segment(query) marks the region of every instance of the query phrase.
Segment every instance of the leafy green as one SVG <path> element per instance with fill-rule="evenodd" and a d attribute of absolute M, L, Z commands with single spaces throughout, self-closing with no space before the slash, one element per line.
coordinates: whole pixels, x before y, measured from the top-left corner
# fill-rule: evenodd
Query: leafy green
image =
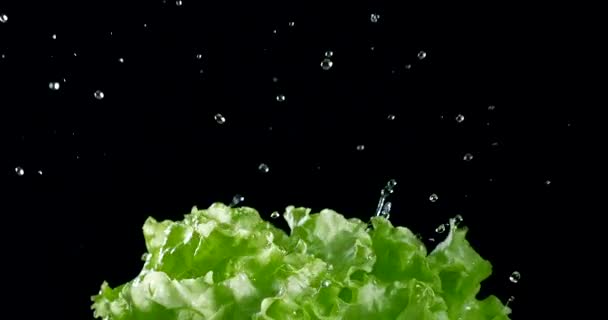
<path fill-rule="evenodd" d="M 143 228 L 147 251 L 142 271 L 134 280 L 113 289 L 104 281 L 98 295 L 92 297 L 95 317 L 111 320 L 162 319 L 196 320 L 211 319 L 256 319 L 263 320 L 314 319 L 430 319 L 495 320 L 508 319 L 509 309 L 493 295 L 481 301 L 475 299 L 482 281 L 491 274 L 491 264 L 479 256 L 465 239 L 466 229 L 458 229 L 452 220 L 449 236 L 429 254 L 421 241 L 407 228 L 394 226 L 384 217 L 371 218 L 372 228 L 359 219 L 349 219 L 329 209 L 311 215 L 310 209 L 289 207 L 283 215 L 292 231 L 290 235 L 261 219 L 257 211 L 248 207 L 233 208 L 217 203 L 205 210 L 194 209 L 181 221 L 158 221 L 149 217 Z"/>

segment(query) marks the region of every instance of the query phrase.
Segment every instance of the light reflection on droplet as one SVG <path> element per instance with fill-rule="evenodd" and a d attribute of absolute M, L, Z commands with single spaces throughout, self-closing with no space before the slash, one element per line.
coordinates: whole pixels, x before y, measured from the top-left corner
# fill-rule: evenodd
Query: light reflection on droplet
<path fill-rule="evenodd" d="M 60 88 L 60 83 L 58 82 L 50 82 L 49 85 L 49 89 L 55 91 L 59 90 Z"/>
<path fill-rule="evenodd" d="M 95 99 L 100 100 L 102 100 L 105 96 L 105 95 L 102 91 L 98 90 L 94 92 L 94 95 Z"/>
<path fill-rule="evenodd" d="M 280 217 L 280 214 L 279 213 L 275 211 L 276 212 L 274 212 L 269 216 L 273 219 L 276 219 Z"/>
<path fill-rule="evenodd" d="M 466 161 L 471 161 L 473 159 L 473 155 L 471 153 L 467 153 L 463 156 L 463 160 Z"/>
<path fill-rule="evenodd" d="M 5 14 L 0 14 L 0 22 L 2 23 L 6 23 L 8 20 L 8 16 Z"/>
<path fill-rule="evenodd" d="M 463 122 L 465 118 L 464 119 L 464 115 L 460 114 L 458 114 L 455 119 L 457 119 L 455 120 L 459 123 L 462 123 Z"/>
<path fill-rule="evenodd" d="M 495 110 L 495 106 L 494 105 L 490 105 L 489 107 L 488 105 L 488 110 L 491 111 Z"/>
<path fill-rule="evenodd" d="M 295 22 L 293 21 L 291 21 L 288 23 L 289 27 L 294 27 L 295 26 Z"/>
<path fill-rule="evenodd" d="M 332 52 L 334 51 L 326 51 L 324 54 L 325 57 L 330 58 L 332 57 L 334 53 Z"/>
<path fill-rule="evenodd" d="M 363 145 L 357 145 L 356 148 L 357 151 L 361 151 L 365 150 L 365 146 Z"/>
<path fill-rule="evenodd" d="M 436 233 L 442 233 L 446 231 L 446 225 L 444 224 L 442 224 L 438 226 L 435 230 Z"/>
<path fill-rule="evenodd" d="M 54 34 L 51 36 L 53 40 L 56 40 L 57 39 L 57 35 L 55 34 Z"/>
<path fill-rule="evenodd" d="M 117 60 L 121 63 L 124 63 L 124 58 L 121 57 Z"/>
<path fill-rule="evenodd" d="M 387 120 L 391 120 L 389 121 L 395 120 L 396 116 L 394 114 L 390 114 L 387 116 Z"/>
<path fill-rule="evenodd" d="M 547 180 L 543 183 L 546 183 L 544 184 L 548 186 L 551 185 L 552 181 L 551 183 L 551 180 Z"/>
<path fill-rule="evenodd" d="M 39 170 L 37 171 L 38 175 L 43 175 L 43 171 L 41 170 Z"/>
<path fill-rule="evenodd" d="M 370 16 L 370 21 L 373 23 L 377 23 L 379 21 L 380 17 L 380 15 L 375 13 L 372 13 Z"/>
<path fill-rule="evenodd" d="M 282 94 L 280 94 L 276 96 L 276 101 L 280 102 L 284 102 L 286 100 L 286 96 Z"/>
<path fill-rule="evenodd" d="M 437 194 L 434 193 L 429 196 L 429 200 L 432 202 L 434 202 L 438 201 L 439 198 Z"/>
<path fill-rule="evenodd" d="M 411 64 L 407 64 L 403 67 L 407 70 L 408 70 L 412 68 L 412 65 Z"/>
<path fill-rule="evenodd" d="M 427 57 L 427 53 L 424 51 L 419 51 L 417 55 L 418 59 L 421 60 L 425 59 Z"/>
<path fill-rule="evenodd" d="M 268 173 L 270 170 L 269 166 L 267 164 L 263 163 L 262 163 L 258 166 L 258 170 L 264 173 Z"/>
<path fill-rule="evenodd" d="M 23 168 L 19 166 L 15 168 L 15 173 L 19 176 L 23 176 L 25 172 Z"/>
<path fill-rule="evenodd" d="M 333 67 L 333 63 L 330 59 L 326 58 L 327 59 L 323 59 L 320 65 L 322 69 L 326 71 L 332 68 Z"/>
<path fill-rule="evenodd" d="M 230 206 L 231 207 L 237 206 L 238 204 L 242 203 L 245 199 L 245 197 L 239 194 L 236 194 L 232 199 Z"/>
<path fill-rule="evenodd" d="M 455 222 L 455 226 L 457 226 L 464 220 L 462 216 L 463 215 L 457 214 L 454 218 Z"/>
<path fill-rule="evenodd" d="M 324 280 L 322 283 L 322 287 L 326 288 L 330 286 L 331 285 L 331 281 L 329 280 Z"/>
<path fill-rule="evenodd" d="M 202 59 L 202 53 L 201 55 L 200 53 L 196 55 L 196 59 L 198 60 Z"/>
<path fill-rule="evenodd" d="M 520 272 L 516 271 L 515 271 L 509 276 L 509 280 L 513 283 L 518 283 L 520 281 L 521 277 L 521 276 Z"/>
<path fill-rule="evenodd" d="M 181 7 L 183 4 L 182 0 L 176 0 L 176 6 Z"/>
<path fill-rule="evenodd" d="M 273 77 L 272 79 L 273 83 L 277 83 L 279 81 L 278 77 Z"/>
<path fill-rule="evenodd" d="M 214 120 L 219 124 L 224 124 L 226 122 L 226 118 L 221 114 L 219 113 L 214 116 Z"/>

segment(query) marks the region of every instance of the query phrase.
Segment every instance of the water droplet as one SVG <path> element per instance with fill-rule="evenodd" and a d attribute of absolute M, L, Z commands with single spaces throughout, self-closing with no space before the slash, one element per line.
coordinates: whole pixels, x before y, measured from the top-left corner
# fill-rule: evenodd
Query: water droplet
<path fill-rule="evenodd" d="M 54 34 L 51 36 L 53 40 L 56 40 L 57 36 L 58 35 Z"/>
<path fill-rule="evenodd" d="M 273 32 L 273 34 L 277 34 L 277 29 L 274 29 Z"/>
<path fill-rule="evenodd" d="M 118 59 L 119 63 L 124 63 L 124 58 L 121 57 Z"/>
<path fill-rule="evenodd" d="M 464 220 L 462 216 L 463 215 L 457 214 L 454 218 L 455 222 L 455 226 L 457 226 Z"/>
<path fill-rule="evenodd" d="M 23 176 L 25 172 L 23 168 L 19 166 L 15 168 L 15 173 L 19 176 Z"/>
<path fill-rule="evenodd" d="M 330 286 L 331 285 L 331 281 L 329 280 L 324 280 L 322 283 L 322 287 L 326 288 Z"/>
<path fill-rule="evenodd" d="M 428 54 L 424 51 L 419 51 L 417 55 L 418 59 L 421 60 L 425 59 L 427 55 Z"/>
<path fill-rule="evenodd" d="M 183 4 L 182 0 L 176 0 L 176 6 L 181 7 Z"/>
<path fill-rule="evenodd" d="M 375 50 L 375 46 L 371 46 L 370 49 L 370 51 L 374 51 Z"/>
<path fill-rule="evenodd" d="M 280 94 L 276 96 L 276 101 L 280 102 L 284 102 L 286 100 L 286 96 L 282 94 Z"/>
<path fill-rule="evenodd" d="M 334 270 L 334 268 L 333 264 L 329 264 L 327 267 L 328 271 L 330 271 Z"/>
<path fill-rule="evenodd" d="M 380 15 L 375 13 L 372 13 L 370 16 L 370 21 L 373 23 L 377 23 L 379 21 L 380 17 Z"/>
<path fill-rule="evenodd" d="M 438 226 L 435 230 L 436 233 L 442 233 L 446 231 L 446 225 L 444 224 L 442 224 Z"/>
<path fill-rule="evenodd" d="M 381 216 L 382 216 L 387 219 L 391 218 L 390 217 L 390 212 L 392 207 L 392 203 L 391 202 L 387 202 L 383 205 L 383 209 L 381 211 Z"/>
<path fill-rule="evenodd" d="M 396 116 L 394 114 L 390 114 L 387 116 L 387 120 L 391 121 L 395 120 Z"/>
<path fill-rule="evenodd" d="M 0 14 L 0 22 L 2 23 L 6 23 L 8 20 L 8 16 L 5 14 Z"/>
<path fill-rule="evenodd" d="M 514 296 L 510 296 L 505 304 L 505 307 L 508 307 L 510 303 L 512 303 L 515 299 L 515 297 Z"/>
<path fill-rule="evenodd" d="M 199 60 L 203 59 L 202 58 L 202 53 L 201 55 L 200 53 L 196 55 L 196 59 Z"/>
<path fill-rule="evenodd" d="M 147 28 L 147 24 L 146 23 L 142 26 L 145 28 Z"/>
<path fill-rule="evenodd" d="M 320 65 L 321 65 L 321 68 L 326 71 L 332 68 L 333 67 L 333 63 L 330 59 L 326 58 L 327 59 L 323 59 Z"/>
<path fill-rule="evenodd" d="M 473 155 L 471 153 L 467 153 L 463 156 L 463 160 L 466 161 L 471 161 L 473 159 Z"/>
<path fill-rule="evenodd" d="M 365 146 L 363 145 L 357 145 L 356 148 L 357 151 L 363 151 L 365 148 Z"/>
<path fill-rule="evenodd" d="M 264 173 L 268 173 L 270 170 L 269 166 L 264 163 L 262 163 L 258 166 L 258 170 Z"/>
<path fill-rule="evenodd" d="M 100 100 L 102 100 L 105 96 L 103 92 L 99 90 L 98 90 L 96 91 L 95 91 L 94 95 L 95 99 Z"/>
<path fill-rule="evenodd" d="M 148 253 L 144 253 L 143 255 L 142 253 L 141 259 L 142 261 L 146 261 L 149 255 Z"/>
<path fill-rule="evenodd" d="M 551 184 L 551 180 L 546 180 L 545 183 L 545 185 L 549 186 Z"/>
<path fill-rule="evenodd" d="M 521 276 L 520 272 L 516 271 L 515 271 L 509 276 L 509 280 L 513 283 L 518 283 L 521 278 Z"/>
<path fill-rule="evenodd" d="M 37 171 L 38 175 L 43 175 L 43 171 L 41 170 L 39 170 Z"/>
<path fill-rule="evenodd" d="M 79 56 L 78 55 L 77 52 L 74 52 L 73 55 L 75 57 Z"/>
<path fill-rule="evenodd" d="M 394 188 L 397 184 L 397 181 L 394 179 L 392 179 L 387 182 L 386 189 L 391 193 L 392 193 Z"/>
<path fill-rule="evenodd" d="M 437 194 L 434 193 L 429 196 L 429 200 L 432 202 L 434 202 L 438 201 L 439 198 Z"/>
<path fill-rule="evenodd" d="M 280 217 L 280 214 L 279 213 L 275 211 L 276 212 L 274 212 L 269 216 L 273 219 L 276 219 Z"/>
<path fill-rule="evenodd" d="M 435 239 L 433 238 L 429 238 L 430 243 L 431 242 L 435 242 Z"/>
<path fill-rule="evenodd" d="M 55 91 L 56 91 L 60 89 L 60 83 L 58 82 L 49 82 L 49 89 Z"/>
<path fill-rule="evenodd" d="M 494 105 L 490 105 L 489 107 L 488 105 L 488 110 L 491 111 L 495 110 L 495 106 Z"/>
<path fill-rule="evenodd" d="M 236 194 L 232 199 L 230 206 L 232 207 L 236 206 L 241 203 L 245 200 L 245 197 L 239 194 Z"/>
<path fill-rule="evenodd" d="M 412 68 L 412 65 L 411 64 L 407 64 L 403 67 L 407 70 L 408 70 Z"/>
<path fill-rule="evenodd" d="M 463 122 L 465 118 L 464 119 L 464 115 L 460 114 L 458 114 L 455 119 L 457 119 L 455 120 L 459 123 L 462 123 Z"/>
<path fill-rule="evenodd" d="M 226 122 L 226 118 L 221 114 L 219 113 L 214 116 L 214 120 L 219 124 L 224 124 Z"/>
<path fill-rule="evenodd" d="M 277 77 L 273 77 L 272 79 L 273 83 L 277 83 L 279 79 Z"/>
<path fill-rule="evenodd" d="M 491 146 L 496 147 L 500 144 L 497 142 L 493 142 L 492 144 L 491 142 Z"/>
<path fill-rule="evenodd" d="M 334 51 L 326 51 L 324 54 L 325 57 L 330 58 L 332 57 L 334 53 L 332 52 Z"/>
<path fill-rule="evenodd" d="M 295 22 L 293 21 L 291 21 L 288 23 L 289 27 L 294 27 L 295 26 Z"/>

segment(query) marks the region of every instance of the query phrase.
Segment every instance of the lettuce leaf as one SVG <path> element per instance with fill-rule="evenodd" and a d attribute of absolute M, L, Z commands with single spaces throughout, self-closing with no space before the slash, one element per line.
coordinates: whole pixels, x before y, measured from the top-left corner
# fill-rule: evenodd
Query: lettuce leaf
<path fill-rule="evenodd" d="M 180 221 L 158 221 L 149 217 L 142 228 L 147 250 L 142 270 L 133 280 L 113 289 L 104 281 L 99 293 L 92 297 L 94 317 L 110 320 L 161 319 L 197 320 L 218 319 L 256 319 L 263 320 L 312 319 L 426 319 L 497 320 L 508 319 L 509 310 L 494 295 L 480 301 L 476 299 L 482 281 L 491 274 L 491 264 L 479 256 L 465 239 L 466 229 L 458 229 L 452 220 L 449 236 L 429 254 L 421 241 L 407 228 L 394 226 L 384 217 L 371 218 L 372 228 L 359 219 L 349 219 L 329 209 L 311 215 L 310 209 L 288 207 L 283 216 L 291 229 L 290 236 L 261 218 L 257 211 L 248 207 L 233 208 L 217 203 L 204 210 L 195 208 Z"/>

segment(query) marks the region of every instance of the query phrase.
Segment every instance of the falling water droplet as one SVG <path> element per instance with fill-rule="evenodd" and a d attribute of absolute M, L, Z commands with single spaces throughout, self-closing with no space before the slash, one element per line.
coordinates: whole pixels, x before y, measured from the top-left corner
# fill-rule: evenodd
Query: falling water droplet
<path fill-rule="evenodd" d="M 237 206 L 238 204 L 242 203 L 245 199 L 245 197 L 239 194 L 236 194 L 232 199 L 230 206 L 231 207 Z"/>
<path fill-rule="evenodd" d="M 551 180 L 547 180 L 543 183 L 546 183 L 544 184 L 548 186 L 551 185 L 552 181 L 551 183 Z"/>
<path fill-rule="evenodd" d="M 365 148 L 365 146 L 363 145 L 357 145 L 356 148 L 357 151 L 363 151 Z"/>
<path fill-rule="evenodd" d="M 458 214 L 454 217 L 455 222 L 455 226 L 457 226 L 462 222 L 463 222 L 464 219 L 463 219 L 462 215 Z"/>
<path fill-rule="evenodd" d="M 515 271 L 509 276 L 509 280 L 513 283 L 518 283 L 521 278 L 521 276 L 520 272 L 516 271 Z"/>
<path fill-rule="evenodd" d="M 269 166 L 264 163 L 262 163 L 258 166 L 258 170 L 264 173 L 268 173 L 270 170 Z"/>
<path fill-rule="evenodd" d="M 55 91 L 59 90 L 60 88 L 60 83 L 58 82 L 50 82 L 49 85 L 49 89 Z"/>
<path fill-rule="evenodd" d="M 295 22 L 293 21 L 291 21 L 288 23 L 289 27 L 294 27 L 295 26 Z"/>
<path fill-rule="evenodd" d="M 392 193 L 394 188 L 397 184 L 397 181 L 394 179 L 392 179 L 387 182 L 386 189 L 389 190 L 390 193 Z"/>
<path fill-rule="evenodd" d="M 322 287 L 326 288 L 330 286 L 331 285 L 331 281 L 329 280 L 324 280 L 322 283 Z"/>
<path fill-rule="evenodd" d="M 380 15 L 375 13 L 372 13 L 370 16 L 370 21 L 373 23 L 377 23 L 379 21 L 380 17 Z"/>
<path fill-rule="evenodd" d="M 444 224 L 440 224 L 435 230 L 436 233 L 442 233 L 446 231 L 446 225 Z"/>
<path fill-rule="evenodd" d="M 489 107 L 488 105 L 488 110 L 491 111 L 495 110 L 495 106 L 494 105 L 490 105 Z"/>
<path fill-rule="evenodd" d="M 510 303 L 512 303 L 515 299 L 515 297 L 514 296 L 510 296 L 505 304 L 505 307 L 508 307 Z"/>
<path fill-rule="evenodd" d="M 434 202 L 438 201 L 439 198 L 437 194 L 434 193 L 429 196 L 429 200 L 432 202 Z"/>
<path fill-rule="evenodd" d="M 333 63 L 330 59 L 326 58 L 327 59 L 323 59 L 320 65 L 323 70 L 326 71 L 332 68 L 333 67 Z"/>
<path fill-rule="evenodd" d="M 403 67 L 407 70 L 408 70 L 412 68 L 412 65 L 411 64 L 407 64 Z"/>
<path fill-rule="evenodd" d="M 19 166 L 15 168 L 15 173 L 19 176 L 23 176 L 25 172 L 23 168 Z"/>
<path fill-rule="evenodd" d="M 0 22 L 2 23 L 6 23 L 8 20 L 8 16 L 5 14 L 0 14 Z"/>
<path fill-rule="evenodd" d="M 145 22 L 143 26 L 145 28 L 147 28 L 147 24 Z"/>
<path fill-rule="evenodd" d="M 141 259 L 142 261 L 146 261 L 149 255 L 148 253 L 144 253 L 143 255 L 142 253 Z"/>
<path fill-rule="evenodd" d="M 181 7 L 183 4 L 182 0 L 176 0 L 176 6 Z"/>
<path fill-rule="evenodd" d="M 200 53 L 196 55 L 196 59 L 199 60 L 203 59 L 202 58 L 202 53 L 201 55 Z"/>
<path fill-rule="evenodd" d="M 471 161 L 473 159 L 473 155 L 471 153 L 467 153 L 463 156 L 463 160 L 466 161 Z"/>
<path fill-rule="evenodd" d="M 286 96 L 282 94 L 280 94 L 276 96 L 276 101 L 280 102 L 284 102 L 286 100 Z"/>
<path fill-rule="evenodd" d="M 387 120 L 393 121 L 394 119 L 395 121 L 396 116 L 394 114 L 390 114 L 387 116 Z"/>
<path fill-rule="evenodd" d="M 425 59 L 427 55 L 428 54 L 424 51 L 419 51 L 417 55 L 418 59 L 421 60 Z"/>
<path fill-rule="evenodd" d="M 376 211 L 376 216 L 382 216 L 389 220 L 390 217 L 390 211 L 392 207 L 391 203 L 386 201 L 390 194 L 392 194 L 398 182 L 394 179 L 390 179 L 387 183 L 383 189 L 381 189 L 380 196 Z"/>
<path fill-rule="evenodd" d="M 492 141 L 491 146 L 496 147 L 500 144 L 497 142 L 493 142 Z"/>
<path fill-rule="evenodd" d="M 56 40 L 57 36 L 58 35 L 54 34 L 51 36 L 53 40 Z"/>
<path fill-rule="evenodd" d="M 279 213 L 275 211 L 276 212 L 274 212 L 269 216 L 273 219 L 276 219 L 280 217 L 280 214 Z"/>
<path fill-rule="evenodd" d="M 455 119 L 457 119 L 455 120 L 459 123 L 462 123 L 463 122 L 465 118 L 464 119 L 464 115 L 460 114 L 458 114 Z"/>
<path fill-rule="evenodd" d="M 79 56 L 78 55 L 77 52 L 74 52 L 73 55 L 75 57 Z"/>
<path fill-rule="evenodd" d="M 96 91 L 95 91 L 94 95 L 95 99 L 100 100 L 102 100 L 105 96 L 105 95 L 102 91 L 98 90 Z"/>
<path fill-rule="evenodd" d="M 214 116 L 214 120 L 219 124 L 224 124 L 226 122 L 226 118 L 221 114 L 219 113 Z"/>
<path fill-rule="evenodd" d="M 124 58 L 121 57 L 117 60 L 121 63 L 124 63 Z"/>
<path fill-rule="evenodd" d="M 273 83 L 276 83 L 280 80 L 276 77 L 273 77 L 272 79 Z"/>
<path fill-rule="evenodd" d="M 435 242 L 435 239 L 433 238 L 429 238 L 430 243 L 431 242 Z"/>
<path fill-rule="evenodd" d="M 37 171 L 38 175 L 43 175 L 43 171 L 41 170 L 39 170 Z"/>
<path fill-rule="evenodd" d="M 324 54 L 325 57 L 327 58 L 331 58 L 333 55 L 333 51 L 326 51 Z"/>

